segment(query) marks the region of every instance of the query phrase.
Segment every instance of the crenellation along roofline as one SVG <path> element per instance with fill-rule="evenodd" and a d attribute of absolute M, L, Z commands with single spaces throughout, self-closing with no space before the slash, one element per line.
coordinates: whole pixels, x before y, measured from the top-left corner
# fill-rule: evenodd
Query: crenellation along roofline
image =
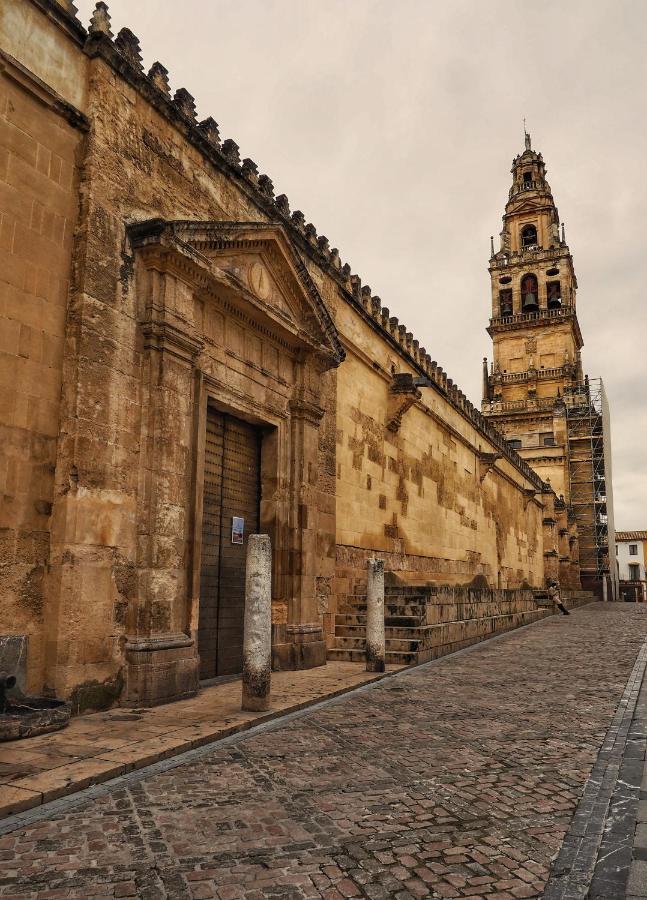
<path fill-rule="evenodd" d="M 487 440 L 494 445 L 522 476 L 541 491 L 546 487 L 542 480 L 507 443 L 503 437 L 431 357 L 407 329 L 382 303 L 352 270 L 350 265 L 342 263 L 338 249 L 330 247 L 329 239 L 317 231 L 300 210 L 291 211 L 286 194 L 276 196 L 272 179 L 266 174 L 258 174 L 258 166 L 249 158 L 241 160 L 239 146 L 233 139 L 221 140 L 217 123 L 210 117 L 198 122 L 193 98 L 185 88 L 179 88 L 171 98 L 166 68 L 158 61 L 145 74 L 138 39 L 128 28 L 122 28 L 113 40 L 108 4 L 99 0 L 87 31 L 81 25 L 69 0 L 67 13 L 55 0 L 33 0 L 45 11 L 51 11 L 62 27 L 71 20 L 75 23 L 77 39 L 82 42 L 83 52 L 91 59 L 99 58 L 144 98 L 168 121 L 219 171 L 226 175 L 268 218 L 270 224 L 283 226 L 296 248 L 329 275 L 337 284 L 342 298 L 416 371 L 429 379 L 429 387 L 436 391 Z"/>

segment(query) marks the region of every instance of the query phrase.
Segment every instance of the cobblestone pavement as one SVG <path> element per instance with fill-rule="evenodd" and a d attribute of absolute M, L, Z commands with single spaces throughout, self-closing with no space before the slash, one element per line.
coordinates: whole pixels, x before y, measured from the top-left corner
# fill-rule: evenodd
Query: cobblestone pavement
<path fill-rule="evenodd" d="M 217 748 L 201 759 L 115 790 L 111 794 L 0 839 L 0 897 L 153 898 L 302 898 L 464 897 L 504 900 L 539 896 L 647 630 L 647 606 L 595 604 L 564 618 L 553 618 L 466 653 L 424 666 L 230 745 Z"/>

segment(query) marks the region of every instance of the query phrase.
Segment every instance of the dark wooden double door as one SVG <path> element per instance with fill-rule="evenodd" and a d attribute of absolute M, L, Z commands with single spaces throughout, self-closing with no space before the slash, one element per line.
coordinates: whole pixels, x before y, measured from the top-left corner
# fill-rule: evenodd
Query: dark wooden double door
<path fill-rule="evenodd" d="M 201 570 L 198 638 L 200 661 L 200 678 L 205 679 L 242 672 L 243 635 L 247 536 L 259 530 L 260 476 L 260 430 L 247 423 L 209 407 L 207 417 L 204 476 Z M 244 520 L 241 544 L 239 529 L 234 529 L 235 519 Z"/>

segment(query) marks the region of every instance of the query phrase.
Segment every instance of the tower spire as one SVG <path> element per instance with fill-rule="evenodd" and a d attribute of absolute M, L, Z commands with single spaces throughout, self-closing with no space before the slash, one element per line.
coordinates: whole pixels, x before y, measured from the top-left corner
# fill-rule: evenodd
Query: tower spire
<path fill-rule="evenodd" d="M 530 151 L 531 147 L 531 138 L 526 128 L 526 119 L 524 116 L 523 121 L 524 129 L 525 149 Z"/>

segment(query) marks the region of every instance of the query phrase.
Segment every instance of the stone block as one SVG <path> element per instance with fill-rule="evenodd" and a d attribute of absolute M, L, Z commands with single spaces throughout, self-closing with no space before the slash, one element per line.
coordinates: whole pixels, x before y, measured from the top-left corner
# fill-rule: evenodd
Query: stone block
<path fill-rule="evenodd" d="M 174 700 L 183 699 L 193 696 L 197 692 L 199 675 L 198 660 L 192 640 L 172 637 L 166 640 L 162 638 L 135 642 L 126 645 L 126 664 L 125 687 L 123 698 L 124 705 L 137 706 L 153 706 Z"/>
<path fill-rule="evenodd" d="M 43 801 L 42 794 L 38 791 L 14 786 L 8 784 L 4 784 L 0 786 L 0 818 L 27 810 L 40 805 Z"/>
<path fill-rule="evenodd" d="M 647 896 L 647 862 L 640 860 L 632 860 L 629 872 L 629 877 L 627 885 L 627 894 L 637 896 Z"/>

